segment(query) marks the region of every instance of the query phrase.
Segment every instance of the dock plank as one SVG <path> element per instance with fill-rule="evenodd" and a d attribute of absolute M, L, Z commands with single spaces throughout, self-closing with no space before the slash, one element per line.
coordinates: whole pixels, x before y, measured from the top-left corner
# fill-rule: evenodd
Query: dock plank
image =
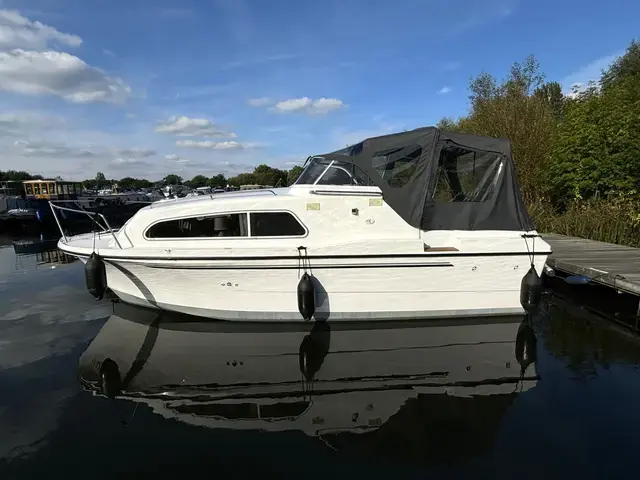
<path fill-rule="evenodd" d="M 546 261 L 550 268 L 574 275 L 584 275 L 590 278 L 595 282 L 629 293 L 640 296 L 640 249 L 585 239 L 555 234 L 546 234 L 541 237 L 551 245 L 553 253 Z"/>

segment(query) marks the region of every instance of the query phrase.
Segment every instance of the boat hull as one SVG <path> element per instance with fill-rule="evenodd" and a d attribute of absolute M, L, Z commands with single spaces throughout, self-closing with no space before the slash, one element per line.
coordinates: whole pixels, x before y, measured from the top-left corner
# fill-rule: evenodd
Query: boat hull
<path fill-rule="evenodd" d="M 526 255 L 425 255 L 418 258 L 333 259 L 327 258 L 312 262 L 306 271 L 312 275 L 316 298 L 313 319 L 334 321 L 407 320 L 411 319 L 515 315 L 524 313 L 520 301 L 520 284 L 531 263 Z M 221 260 L 167 261 L 106 259 L 107 282 L 110 289 L 122 300 L 133 304 L 226 321 L 277 322 L 303 321 L 297 302 L 297 285 L 304 270 L 293 260 L 240 260 L 232 262 Z M 541 274 L 547 255 L 538 255 L 535 259 L 536 270 Z"/>

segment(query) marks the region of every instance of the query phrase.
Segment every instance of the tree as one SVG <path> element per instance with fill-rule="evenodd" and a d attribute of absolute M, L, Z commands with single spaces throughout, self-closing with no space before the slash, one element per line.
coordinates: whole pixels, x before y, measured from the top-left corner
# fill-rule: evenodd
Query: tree
<path fill-rule="evenodd" d="M 603 73 L 600 84 L 603 88 L 593 85 L 567 105 L 565 117 L 559 128 L 556 147 L 553 154 L 553 162 L 547 179 L 554 192 L 554 201 L 563 206 L 571 201 L 588 199 L 596 196 L 625 195 L 639 196 L 638 187 L 640 183 L 640 126 L 638 110 L 640 103 L 640 64 L 637 60 L 640 53 L 637 42 L 633 42 L 627 53 Z"/>
<path fill-rule="evenodd" d="M 208 179 L 206 176 L 202 175 L 197 175 L 191 180 L 190 184 L 191 188 L 199 188 L 204 186 L 207 185 Z"/>
<path fill-rule="evenodd" d="M 138 179 L 130 177 L 124 177 L 118 181 L 118 184 L 121 189 L 128 190 L 137 190 L 151 187 L 152 183 L 145 179 Z"/>
<path fill-rule="evenodd" d="M 209 179 L 208 181 L 208 185 L 213 188 L 225 188 L 227 184 L 227 180 L 223 174 L 217 174 Z"/>
<path fill-rule="evenodd" d="M 183 178 L 175 174 L 169 174 L 164 178 L 164 182 L 168 185 L 175 185 L 182 184 L 183 182 Z"/>
<path fill-rule="evenodd" d="M 510 73 L 502 82 L 498 82 L 494 77 L 487 73 L 482 73 L 470 82 L 471 106 L 469 114 L 458 121 L 456 130 L 464 132 L 494 137 L 510 139 L 518 178 L 525 201 L 529 203 L 543 199 L 547 193 L 545 178 L 553 145 L 556 123 L 550 102 L 544 99 L 542 93 L 535 95 L 536 90 L 543 86 L 544 75 L 539 71 L 539 65 L 533 56 L 528 56 L 523 63 L 513 63 Z M 553 91 L 555 87 L 548 87 L 547 90 Z"/>
<path fill-rule="evenodd" d="M 564 113 L 564 109 L 568 99 L 563 95 L 560 83 L 556 82 L 548 82 L 538 87 L 534 92 L 534 97 L 542 101 L 547 103 L 553 114 L 556 119 L 561 119 Z"/>
<path fill-rule="evenodd" d="M 253 174 L 255 178 L 255 182 L 258 184 L 268 186 L 274 186 L 278 184 L 279 181 L 281 185 L 287 182 L 287 172 L 273 167 L 271 167 L 265 164 L 261 164 L 255 168 Z"/>
<path fill-rule="evenodd" d="M 438 128 L 443 131 L 447 131 L 451 132 L 455 131 L 458 127 L 458 126 L 454 119 L 453 119 L 449 117 L 444 117 L 436 124 L 437 128 Z"/>
<path fill-rule="evenodd" d="M 91 190 L 98 188 L 96 179 L 87 179 L 82 182 L 84 188 Z"/>
<path fill-rule="evenodd" d="M 303 167 L 299 166 L 294 166 L 288 171 L 287 178 L 287 183 L 288 185 L 292 185 L 298 178 L 303 171 Z"/>
<path fill-rule="evenodd" d="M 32 175 L 25 171 L 7 170 L 9 171 L 0 171 L 0 181 L 15 181 L 36 180 L 40 180 L 44 178 L 40 175 Z"/>
<path fill-rule="evenodd" d="M 253 173 L 241 173 L 234 177 L 229 178 L 228 181 L 229 185 L 235 186 L 248 185 L 252 185 L 257 183 L 256 179 Z"/>
<path fill-rule="evenodd" d="M 603 74 L 601 80 L 602 89 L 606 90 L 613 87 L 621 82 L 631 79 L 637 79 L 640 74 L 640 42 L 633 40 L 627 49 L 624 55 L 618 58 Z"/>
<path fill-rule="evenodd" d="M 95 179 L 96 183 L 96 185 L 98 188 L 102 186 L 103 184 L 107 183 L 105 175 L 101 172 L 97 172 Z"/>

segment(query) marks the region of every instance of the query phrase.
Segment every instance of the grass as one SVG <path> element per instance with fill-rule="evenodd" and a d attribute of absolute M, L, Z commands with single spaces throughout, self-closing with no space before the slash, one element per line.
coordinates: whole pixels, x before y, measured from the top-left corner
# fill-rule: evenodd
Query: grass
<path fill-rule="evenodd" d="M 529 212 L 533 219 L 537 229 L 542 233 L 553 233 L 636 247 L 640 247 L 640 202 L 627 200 L 613 200 L 595 199 L 569 205 L 563 212 L 556 212 L 545 202 L 539 202 L 528 206 Z"/>

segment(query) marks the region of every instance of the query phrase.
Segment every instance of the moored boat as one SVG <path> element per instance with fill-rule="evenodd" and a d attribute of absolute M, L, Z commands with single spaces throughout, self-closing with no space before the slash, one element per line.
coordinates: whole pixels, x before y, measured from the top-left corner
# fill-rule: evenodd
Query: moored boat
<path fill-rule="evenodd" d="M 303 172 L 292 187 L 233 192 L 167 200 L 142 208 L 120 229 L 101 232 L 60 238 L 59 249 L 86 262 L 88 284 L 94 296 L 101 297 L 107 287 L 125 302 L 222 320 L 238 321 L 359 320 L 402 320 L 419 318 L 518 314 L 535 303 L 540 287 L 540 276 L 551 247 L 537 234 L 521 198 L 508 140 L 444 132 L 432 126 L 369 139 L 345 149 L 309 158 Z"/>

